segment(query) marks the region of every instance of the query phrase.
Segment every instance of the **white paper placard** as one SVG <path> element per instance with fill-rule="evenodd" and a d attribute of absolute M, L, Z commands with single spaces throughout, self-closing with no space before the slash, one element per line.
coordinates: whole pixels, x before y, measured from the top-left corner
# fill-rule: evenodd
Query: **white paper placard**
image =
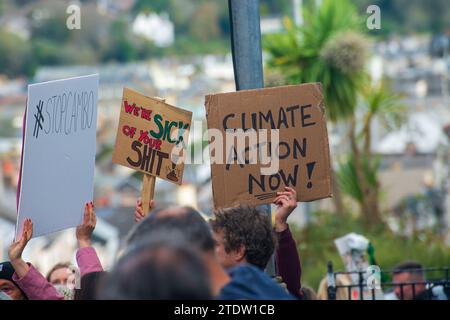
<path fill-rule="evenodd" d="M 39 236 L 79 225 L 82 220 L 85 203 L 93 200 L 93 184 L 96 148 L 96 133 L 98 90 L 99 76 L 95 74 L 86 76 L 28 85 L 28 93 L 21 179 L 16 236 L 21 232 L 24 218 L 31 218 L 34 226 L 33 238 Z"/>

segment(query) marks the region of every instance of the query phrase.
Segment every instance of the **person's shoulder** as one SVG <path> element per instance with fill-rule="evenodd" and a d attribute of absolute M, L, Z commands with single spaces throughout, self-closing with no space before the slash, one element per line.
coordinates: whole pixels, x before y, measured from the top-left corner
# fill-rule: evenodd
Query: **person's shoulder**
<path fill-rule="evenodd" d="M 228 272 L 231 276 L 231 280 L 221 291 L 219 298 L 222 299 L 273 299 L 277 300 L 286 299 L 295 299 L 290 295 L 284 289 L 259 268 L 248 264 L 245 264 L 229 269 Z"/>
<path fill-rule="evenodd" d="M 266 280 L 271 278 L 262 270 L 255 266 L 248 264 L 241 264 L 243 265 L 236 266 L 229 269 L 227 271 L 232 278 L 237 280 L 243 278 L 258 278 Z"/>

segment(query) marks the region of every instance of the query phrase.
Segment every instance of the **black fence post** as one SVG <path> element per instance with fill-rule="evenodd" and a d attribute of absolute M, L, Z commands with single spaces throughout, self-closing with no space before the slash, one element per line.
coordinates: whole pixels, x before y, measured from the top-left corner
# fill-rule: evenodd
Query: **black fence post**
<path fill-rule="evenodd" d="M 364 300 L 364 275 L 362 271 L 360 271 L 358 272 L 358 276 L 359 282 L 358 280 L 359 290 L 359 300 Z"/>
<path fill-rule="evenodd" d="M 336 286 L 335 279 L 333 271 L 333 265 L 331 261 L 329 261 L 327 267 L 327 279 L 328 285 L 327 290 L 328 296 L 328 300 L 336 300 Z"/>

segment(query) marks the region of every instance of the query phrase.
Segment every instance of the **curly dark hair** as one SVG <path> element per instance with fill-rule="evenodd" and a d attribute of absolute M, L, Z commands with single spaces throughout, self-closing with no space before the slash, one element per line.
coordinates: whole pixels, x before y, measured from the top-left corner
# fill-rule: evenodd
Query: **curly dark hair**
<path fill-rule="evenodd" d="M 245 257 L 247 262 L 264 270 L 269 260 L 275 249 L 276 241 L 269 216 L 260 211 L 254 207 L 243 205 L 237 207 L 218 210 L 214 213 L 214 218 L 210 222 L 214 232 L 224 232 L 224 248 L 227 253 L 234 250 L 238 250 L 242 244 L 245 248 Z"/>

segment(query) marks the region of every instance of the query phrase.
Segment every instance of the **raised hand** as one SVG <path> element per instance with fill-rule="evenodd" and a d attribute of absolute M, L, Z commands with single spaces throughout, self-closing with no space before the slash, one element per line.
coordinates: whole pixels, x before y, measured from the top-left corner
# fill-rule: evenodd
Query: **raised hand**
<path fill-rule="evenodd" d="M 96 225 L 96 221 L 97 221 L 93 203 L 90 202 L 85 204 L 85 207 L 82 224 L 76 228 L 76 237 L 80 248 L 87 247 L 91 246 L 91 237 Z"/>
<path fill-rule="evenodd" d="M 277 192 L 277 196 L 274 200 L 273 203 L 277 205 L 277 209 L 275 215 L 275 231 L 280 232 L 284 231 L 288 228 L 287 224 L 287 220 L 289 216 L 294 210 L 297 206 L 297 195 L 295 189 L 289 187 L 285 187 L 285 192 Z"/>
<path fill-rule="evenodd" d="M 137 223 L 146 217 L 145 216 L 144 210 L 143 208 L 141 199 L 139 198 L 137 201 L 135 209 L 135 215 L 134 213 L 135 222 Z M 155 204 L 154 199 L 150 200 L 150 206 L 149 210 L 151 210 L 154 208 Z"/>
<path fill-rule="evenodd" d="M 24 220 L 23 225 L 22 233 L 20 238 L 12 243 L 9 248 L 8 252 L 9 258 L 11 262 L 21 259 L 22 255 L 23 252 L 27 244 L 31 238 L 32 237 L 33 229 L 33 225 L 32 220 L 28 218 Z"/>

